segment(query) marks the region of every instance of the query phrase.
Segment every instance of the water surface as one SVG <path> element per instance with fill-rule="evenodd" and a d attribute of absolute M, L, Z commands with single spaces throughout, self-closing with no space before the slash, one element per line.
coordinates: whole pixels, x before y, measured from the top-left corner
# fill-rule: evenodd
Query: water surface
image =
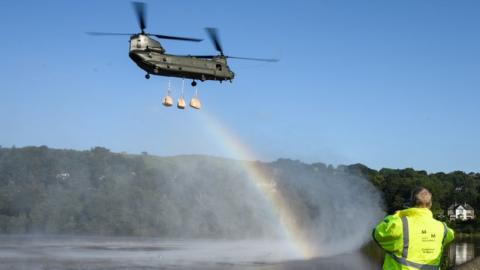
<path fill-rule="evenodd" d="M 461 238 L 457 239 L 449 246 L 448 250 L 449 262 L 449 266 L 454 266 L 463 264 L 475 258 L 476 257 L 480 256 L 480 237 L 468 237 L 466 238 Z"/>
<path fill-rule="evenodd" d="M 221 240 L 165 240 L 152 238 L 116 237 L 47 237 L 15 236 L 2 236 L 0 240 L 0 269 L 23 270 L 57 269 L 66 270 L 83 269 L 87 270 L 114 269 L 178 269 L 286 269 L 357 269 L 362 270 L 378 268 L 378 263 L 361 252 L 353 252 L 341 255 L 304 260 L 294 253 L 291 246 L 287 242 L 268 240 L 243 240 L 239 241 Z"/>
<path fill-rule="evenodd" d="M 272 240 L 169 240 L 154 238 L 124 237 L 90 237 L 66 236 L 56 237 L 34 236 L 0 236 L 0 269 L 19 270 L 100 270 L 127 269 L 136 270 L 159 269 L 174 269 L 178 270 L 189 269 L 197 270 L 220 269 L 283 270 L 298 269 L 324 269 L 341 270 L 345 269 L 368 270 L 381 268 L 381 260 L 378 253 L 373 245 L 361 251 L 355 251 L 339 255 L 320 257 L 308 260 L 301 259 L 287 242 Z M 448 247 L 447 253 L 450 266 L 460 265 L 480 255 L 480 238 L 465 238 L 457 240 Z"/>

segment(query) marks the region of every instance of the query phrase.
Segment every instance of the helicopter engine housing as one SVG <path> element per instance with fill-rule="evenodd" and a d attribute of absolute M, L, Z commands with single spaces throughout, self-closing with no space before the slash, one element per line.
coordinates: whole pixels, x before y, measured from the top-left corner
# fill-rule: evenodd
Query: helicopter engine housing
<path fill-rule="evenodd" d="M 130 39 L 130 47 L 129 51 L 131 52 L 140 51 L 145 51 L 150 49 L 155 51 L 159 53 L 165 53 L 165 50 L 157 40 L 151 38 L 146 35 L 140 34 L 136 34 L 138 35 L 132 35 Z"/>

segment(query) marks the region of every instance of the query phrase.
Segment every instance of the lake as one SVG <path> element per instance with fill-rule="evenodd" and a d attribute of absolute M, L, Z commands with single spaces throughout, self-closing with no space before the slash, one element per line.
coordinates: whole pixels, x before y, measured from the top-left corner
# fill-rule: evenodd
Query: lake
<path fill-rule="evenodd" d="M 241 240 L 237 241 L 223 240 L 168 240 L 152 238 L 122 237 L 80 237 L 0 236 L 0 269 L 19 270 L 42 270 L 46 269 L 59 270 L 98 270 L 129 269 L 136 270 L 159 269 L 205 269 L 250 269 L 254 270 L 325 269 L 354 269 L 363 270 L 381 268 L 379 259 L 367 254 L 372 252 L 357 251 L 335 256 L 303 260 L 292 255 L 291 246 L 284 242 L 268 240 Z M 460 264 L 471 259 L 480 254 L 480 246 L 477 240 L 469 239 L 463 239 L 451 245 L 448 250 L 451 264 Z"/>
<path fill-rule="evenodd" d="M 458 239 L 448 247 L 447 253 L 449 258 L 449 265 L 451 266 L 460 265 L 471 260 L 476 257 L 480 256 L 480 237 L 474 237 L 470 238 L 466 237 L 467 238 L 462 238 Z"/>

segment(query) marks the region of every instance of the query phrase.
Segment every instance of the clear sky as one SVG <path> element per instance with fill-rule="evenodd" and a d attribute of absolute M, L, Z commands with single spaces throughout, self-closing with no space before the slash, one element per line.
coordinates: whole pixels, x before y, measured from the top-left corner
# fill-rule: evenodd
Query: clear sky
<path fill-rule="evenodd" d="M 144 80 L 144 73 L 128 58 L 128 37 L 92 37 L 83 33 L 89 31 L 137 32 L 138 28 L 130 1 L 0 1 L 0 31 L 2 35 L 0 55 L 0 143 L 3 147 L 37 145 L 59 148 L 88 149 L 94 146 L 105 146 L 113 151 L 146 152 L 159 155 L 200 154 L 234 157 L 218 140 L 205 119 L 212 116 L 239 138 L 263 160 L 273 160 L 281 157 L 336 164 L 362 163 L 377 169 L 384 167 L 425 169 L 431 172 L 459 170 L 480 172 L 480 108 L 480 2 L 476 0 L 450 1 L 435 0 L 347 1 L 337 0 L 307 1 L 148 1 L 147 30 L 154 33 L 207 38 L 203 28 L 213 26 L 219 28 L 225 54 L 252 57 L 280 58 L 278 63 L 261 63 L 230 60 L 229 64 L 236 74 L 234 84 L 213 82 L 200 83 L 198 87 L 203 106 L 201 111 L 166 108 L 160 104 L 169 78 L 160 77 Z M 210 42 L 206 39 L 200 43 L 161 41 L 168 53 L 191 54 L 215 54 Z M 172 79 L 174 96 L 178 96 L 181 79 Z M 191 98 L 192 90 L 187 81 L 186 95 Z"/>

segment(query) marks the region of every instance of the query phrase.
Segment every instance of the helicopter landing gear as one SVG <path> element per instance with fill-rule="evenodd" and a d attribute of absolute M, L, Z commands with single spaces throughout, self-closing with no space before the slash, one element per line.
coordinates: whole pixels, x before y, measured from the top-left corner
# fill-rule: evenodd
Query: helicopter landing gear
<path fill-rule="evenodd" d="M 146 79 L 150 79 L 150 74 L 146 74 L 145 77 Z"/>
<path fill-rule="evenodd" d="M 198 84 L 197 83 L 194 79 L 191 84 L 192 87 L 194 87 Z"/>

